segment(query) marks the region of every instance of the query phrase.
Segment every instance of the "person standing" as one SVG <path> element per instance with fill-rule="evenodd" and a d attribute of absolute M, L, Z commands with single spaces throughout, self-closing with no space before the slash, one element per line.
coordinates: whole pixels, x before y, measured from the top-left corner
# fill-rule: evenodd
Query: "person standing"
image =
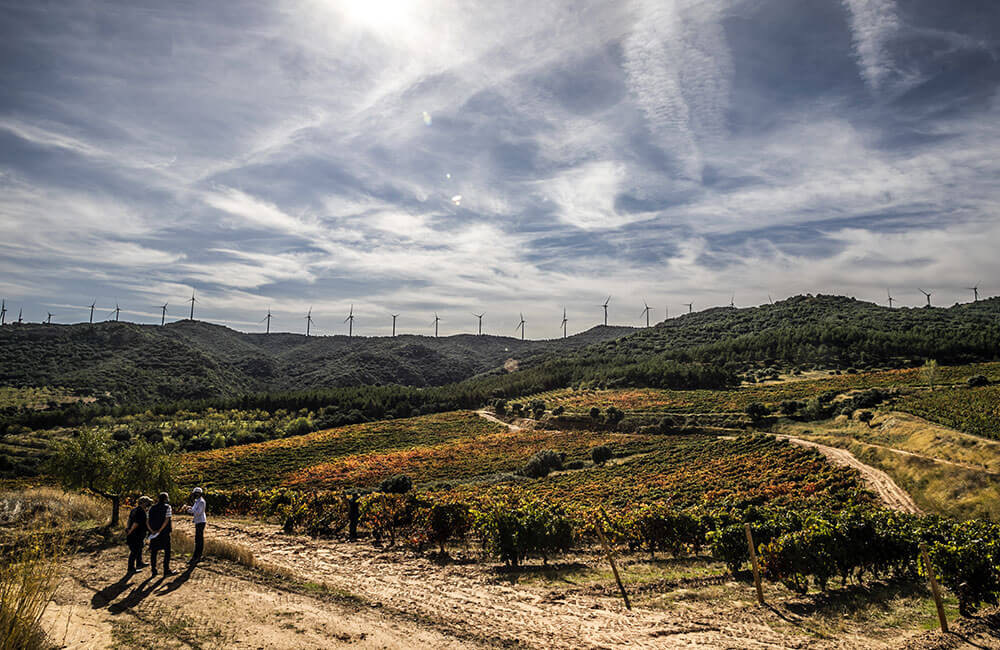
<path fill-rule="evenodd" d="M 128 573 L 134 573 L 146 566 L 141 560 L 144 543 L 147 532 L 147 513 L 152 503 L 152 499 L 147 496 L 141 496 L 138 500 L 137 505 L 130 513 L 126 526 L 126 542 L 130 552 L 128 562 Z"/>
<path fill-rule="evenodd" d="M 157 576 L 157 555 L 160 550 L 164 552 L 163 569 L 165 577 L 176 574 L 170 570 L 171 544 L 170 536 L 172 529 L 172 509 L 169 503 L 169 493 L 163 492 L 158 495 L 158 502 L 149 509 L 147 526 L 150 532 L 150 547 L 152 570 L 152 575 Z"/>
<path fill-rule="evenodd" d="M 195 538 L 193 554 L 190 563 L 193 564 L 200 560 L 203 552 L 204 544 L 204 532 L 207 523 L 206 510 L 206 502 L 203 495 L 203 491 L 201 487 L 195 487 L 192 492 L 193 502 L 192 506 L 185 506 L 184 511 L 192 513 L 195 532 Z"/>

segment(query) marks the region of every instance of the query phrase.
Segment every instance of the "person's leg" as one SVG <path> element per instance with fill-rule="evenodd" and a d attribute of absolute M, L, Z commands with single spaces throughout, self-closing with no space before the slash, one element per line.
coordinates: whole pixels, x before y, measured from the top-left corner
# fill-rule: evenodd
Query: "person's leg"
<path fill-rule="evenodd" d="M 163 541 L 163 545 L 162 546 L 164 554 L 164 560 L 163 565 L 164 573 L 170 573 L 170 568 L 171 548 L 170 537 L 168 533 Z"/>
<path fill-rule="evenodd" d="M 128 562 L 128 571 L 131 573 L 136 572 L 141 564 L 141 541 L 131 540 L 128 540 L 129 555 Z"/>
<path fill-rule="evenodd" d="M 151 568 L 153 576 L 157 575 L 157 555 L 159 551 L 160 546 L 158 538 L 151 541 L 150 546 Z"/>
<path fill-rule="evenodd" d="M 195 538 L 194 549 L 192 557 L 192 561 L 196 561 L 200 559 L 203 553 L 204 541 L 204 532 L 206 525 L 205 523 L 195 524 Z"/>

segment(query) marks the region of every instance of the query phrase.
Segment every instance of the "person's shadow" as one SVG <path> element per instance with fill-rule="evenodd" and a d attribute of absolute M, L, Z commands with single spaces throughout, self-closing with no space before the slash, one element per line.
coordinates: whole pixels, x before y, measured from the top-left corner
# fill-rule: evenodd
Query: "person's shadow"
<path fill-rule="evenodd" d="M 162 589 L 155 594 L 157 596 L 163 596 L 181 587 L 190 577 L 196 565 L 194 562 L 188 565 L 187 568 L 169 583 L 164 584 Z"/>
<path fill-rule="evenodd" d="M 143 582 L 138 585 L 124 598 L 112 604 L 107 610 L 113 614 L 118 614 L 126 611 L 134 607 L 147 597 L 163 582 L 164 578 L 160 577 L 154 580 L 154 576 L 149 576 Z"/>
<path fill-rule="evenodd" d="M 103 608 L 125 591 L 129 584 L 134 574 L 133 572 L 128 572 L 117 582 L 107 586 L 100 590 L 95 592 L 91 600 L 91 605 L 93 609 Z"/>

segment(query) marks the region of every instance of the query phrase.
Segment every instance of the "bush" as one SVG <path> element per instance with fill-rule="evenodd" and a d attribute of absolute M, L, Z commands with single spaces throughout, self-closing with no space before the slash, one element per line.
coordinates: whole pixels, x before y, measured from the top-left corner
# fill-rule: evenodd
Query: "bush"
<path fill-rule="evenodd" d="M 555 417 L 556 416 L 562 415 L 565 411 L 565 409 L 563 405 L 558 405 L 552 409 L 552 413 Z"/>
<path fill-rule="evenodd" d="M 969 378 L 967 382 L 968 387 L 973 388 L 981 387 L 986 386 L 990 384 L 989 380 L 983 375 L 977 375 Z"/>
<path fill-rule="evenodd" d="M 928 550 L 932 565 L 939 571 L 941 582 L 958 598 L 960 614 L 970 617 L 983 602 L 997 606 L 1000 593 L 1000 526 L 989 522 L 970 521 L 955 525 L 950 540 L 930 544 Z"/>
<path fill-rule="evenodd" d="M 285 429 L 285 435 L 290 437 L 291 436 L 303 435 L 312 432 L 314 429 L 313 424 L 307 417 L 300 417 L 289 422 Z"/>
<path fill-rule="evenodd" d="M 870 427 L 872 426 L 871 423 L 874 417 L 874 415 L 871 411 L 867 410 L 861 410 L 857 415 L 857 420 L 866 424 Z"/>
<path fill-rule="evenodd" d="M 787 416 L 793 415 L 803 406 L 802 402 L 794 400 L 786 400 L 781 402 L 780 407 L 781 413 Z"/>
<path fill-rule="evenodd" d="M 390 546 L 395 544 L 397 530 L 412 523 L 413 513 L 412 509 L 413 501 L 404 495 L 397 494 L 375 493 L 365 497 L 360 504 L 360 521 L 369 528 L 378 542 L 388 536 Z"/>
<path fill-rule="evenodd" d="M 602 445 L 591 449 L 590 454 L 594 463 L 598 465 L 602 465 L 613 458 L 613 452 L 609 446 Z"/>
<path fill-rule="evenodd" d="M 540 478 L 548 475 L 551 471 L 562 469 L 562 456 L 554 451 L 548 450 L 544 450 L 536 453 L 529 459 L 521 470 L 521 474 L 530 478 Z"/>
<path fill-rule="evenodd" d="M 507 401 L 504 399 L 497 399 L 494 403 L 494 411 L 496 415 L 501 417 L 505 415 L 507 410 Z"/>
<path fill-rule="evenodd" d="M 755 402 L 748 405 L 746 412 L 747 414 L 753 422 L 759 422 L 765 417 L 770 414 L 770 409 L 762 403 L 758 402 Z"/>
<path fill-rule="evenodd" d="M 468 508 L 462 503 L 433 503 L 424 507 L 421 512 L 421 524 L 425 538 L 430 542 L 438 544 L 440 553 L 444 556 L 446 542 L 452 539 L 464 539 L 470 525 L 470 516 Z"/>
<path fill-rule="evenodd" d="M 535 419 L 540 419 L 544 414 L 546 409 L 546 405 L 544 401 L 539 399 L 531 401 L 528 406 L 529 410 Z"/>
<path fill-rule="evenodd" d="M 616 425 L 624 419 L 625 413 L 621 410 L 612 406 L 606 409 L 606 421 L 612 426 Z"/>
<path fill-rule="evenodd" d="M 385 479 L 380 483 L 379 490 L 380 492 L 392 494 L 404 494 L 410 491 L 412 487 L 412 481 L 410 477 L 404 474 L 400 474 Z"/>
<path fill-rule="evenodd" d="M 600 417 L 601 412 L 599 408 L 595 406 L 590 409 L 589 414 L 591 418 L 596 420 L 596 419 Z"/>
<path fill-rule="evenodd" d="M 537 501 L 528 501 L 515 506 L 505 503 L 495 504 L 487 510 L 476 513 L 475 528 L 480 537 L 484 551 L 498 558 L 509 566 L 517 566 L 532 554 L 540 555 L 545 563 L 551 555 L 568 551 L 573 544 L 573 527 L 562 508 Z"/>

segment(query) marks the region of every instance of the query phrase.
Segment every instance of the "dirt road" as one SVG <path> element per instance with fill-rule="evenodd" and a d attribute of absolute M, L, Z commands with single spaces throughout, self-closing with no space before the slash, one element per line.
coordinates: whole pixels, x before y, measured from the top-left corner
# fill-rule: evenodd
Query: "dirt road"
<path fill-rule="evenodd" d="M 778 438 L 786 440 L 795 445 L 817 449 L 832 462 L 836 464 L 853 468 L 859 471 L 864 479 L 867 486 L 875 492 L 887 507 L 907 513 L 917 514 L 921 512 L 909 494 L 901 488 L 884 472 L 861 462 L 849 451 L 781 434 L 772 434 Z"/>

